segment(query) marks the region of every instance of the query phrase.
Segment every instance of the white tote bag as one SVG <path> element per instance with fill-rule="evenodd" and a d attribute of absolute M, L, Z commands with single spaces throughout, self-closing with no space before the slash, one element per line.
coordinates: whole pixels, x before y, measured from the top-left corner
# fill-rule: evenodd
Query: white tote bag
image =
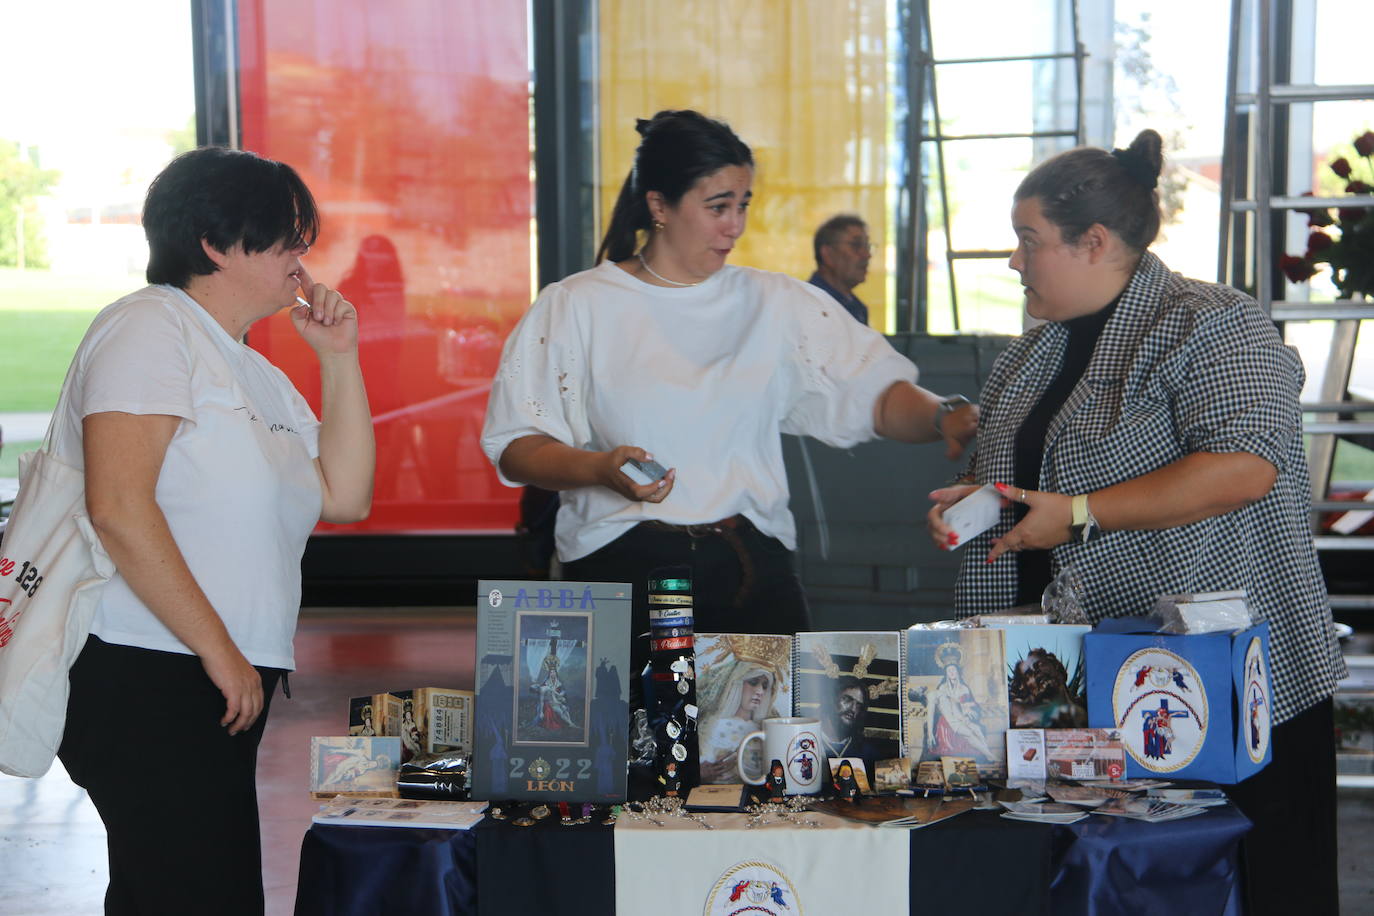
<path fill-rule="evenodd" d="M 66 413 L 68 376 L 42 450 L 20 458 L 20 487 L 0 547 L 0 771 L 17 776 L 37 777 L 49 770 L 63 736 L 69 690 L 68 672 L 86 642 L 101 589 L 115 570 L 86 516 L 84 472 L 55 459 L 55 432 Z"/>

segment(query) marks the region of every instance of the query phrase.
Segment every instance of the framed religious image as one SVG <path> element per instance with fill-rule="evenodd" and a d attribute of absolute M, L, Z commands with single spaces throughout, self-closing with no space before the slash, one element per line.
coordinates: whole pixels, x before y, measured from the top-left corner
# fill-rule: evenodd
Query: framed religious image
<path fill-rule="evenodd" d="M 514 745 L 561 745 L 584 748 L 587 744 L 592 686 L 588 659 L 593 649 L 591 638 L 591 613 L 524 610 L 515 614 L 517 658 L 513 716 L 515 724 Z"/>
<path fill-rule="evenodd" d="M 502 580 L 483 581 L 479 585 L 476 686 L 472 776 L 473 796 L 482 799 L 535 799 L 553 801 L 611 801 L 625 798 L 626 784 L 631 588 L 629 584 Z"/>

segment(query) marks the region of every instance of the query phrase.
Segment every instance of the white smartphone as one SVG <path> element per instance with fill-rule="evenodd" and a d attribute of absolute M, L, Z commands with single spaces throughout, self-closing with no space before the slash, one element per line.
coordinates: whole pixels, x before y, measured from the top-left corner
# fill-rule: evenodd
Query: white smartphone
<path fill-rule="evenodd" d="M 642 486 L 657 482 L 666 475 L 667 469 L 655 460 L 651 459 L 640 461 L 636 459 L 628 459 L 619 469 L 636 483 Z"/>

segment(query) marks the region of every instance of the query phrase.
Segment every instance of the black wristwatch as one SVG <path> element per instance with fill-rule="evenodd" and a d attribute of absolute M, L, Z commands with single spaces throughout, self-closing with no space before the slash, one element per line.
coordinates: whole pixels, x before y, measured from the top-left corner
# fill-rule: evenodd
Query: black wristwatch
<path fill-rule="evenodd" d="M 937 432 L 943 435 L 942 425 L 943 419 L 946 415 L 967 406 L 973 406 L 972 402 L 964 396 L 956 394 L 942 399 L 938 405 L 933 421 L 933 425 Z"/>

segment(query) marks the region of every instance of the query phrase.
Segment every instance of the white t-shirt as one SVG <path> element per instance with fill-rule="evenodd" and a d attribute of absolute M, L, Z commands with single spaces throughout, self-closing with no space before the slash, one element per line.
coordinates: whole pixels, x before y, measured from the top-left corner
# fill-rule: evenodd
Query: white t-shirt
<path fill-rule="evenodd" d="M 258 353 L 230 337 L 212 317 L 183 291 L 169 286 L 149 286 L 117 301 L 98 313 L 74 357 L 69 402 L 57 440 L 61 460 L 82 468 L 82 417 L 110 410 L 137 415 L 164 414 L 183 418 L 168 447 L 154 494 L 189 568 L 242 653 L 255 666 L 294 669 L 292 644 L 300 600 L 300 563 L 307 538 L 321 513 L 321 492 L 313 460 L 318 454 L 318 420 L 285 375 Z M 193 655 L 136 596 L 118 572 L 103 589 L 91 631 L 106 642 Z"/>
<path fill-rule="evenodd" d="M 676 524 L 705 523 L 743 513 L 761 530 L 794 549 L 796 540 L 779 433 L 807 434 L 841 448 L 874 438 L 873 413 L 877 397 L 897 380 L 916 381 L 916 367 L 875 331 L 859 323 L 822 290 L 785 275 L 729 265 L 696 287 L 664 288 L 645 283 L 609 262 L 547 286 L 507 340 L 490 396 L 481 444 L 494 465 L 513 439 L 542 433 L 578 449 L 607 450 L 623 444 L 642 447 L 677 474 L 673 491 L 662 503 L 634 502 L 603 486 L 564 491 L 555 529 L 559 556 L 564 562 L 584 557 L 648 518 Z"/>

